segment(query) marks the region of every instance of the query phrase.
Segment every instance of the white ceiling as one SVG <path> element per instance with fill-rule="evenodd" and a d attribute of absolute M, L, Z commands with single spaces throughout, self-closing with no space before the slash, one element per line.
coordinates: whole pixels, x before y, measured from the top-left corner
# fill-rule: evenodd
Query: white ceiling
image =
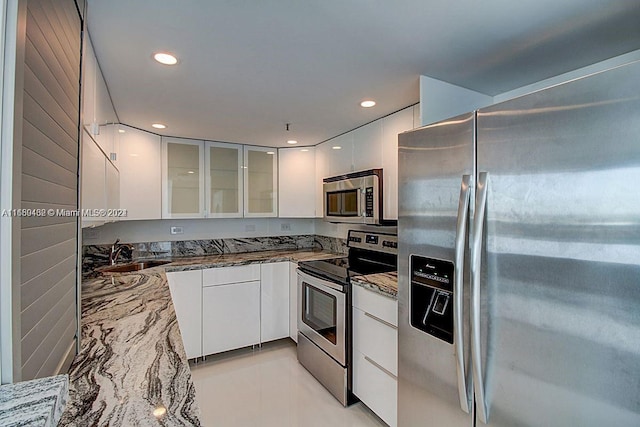
<path fill-rule="evenodd" d="M 640 0 L 151 0 L 88 0 L 88 28 L 120 122 L 151 131 L 150 123 L 161 121 L 169 126 L 162 134 L 261 145 L 286 146 L 286 139 L 297 139 L 301 145 L 313 145 L 419 101 L 419 75 L 425 75 L 491 95 L 500 93 L 640 48 Z M 159 65 L 151 58 L 155 51 L 170 51 L 178 56 L 180 64 L 173 67 Z M 370 110 L 359 107 L 360 100 L 374 98 L 379 104 Z M 291 123 L 291 131 L 285 132 L 285 123 Z"/>

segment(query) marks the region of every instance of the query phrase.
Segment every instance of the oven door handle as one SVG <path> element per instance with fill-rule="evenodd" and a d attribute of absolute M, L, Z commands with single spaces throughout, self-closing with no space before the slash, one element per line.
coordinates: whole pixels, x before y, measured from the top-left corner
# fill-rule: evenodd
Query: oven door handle
<path fill-rule="evenodd" d="M 342 285 L 337 283 L 331 282 L 318 277 L 314 276 L 302 271 L 298 267 L 297 272 L 301 279 L 310 285 L 320 288 L 333 295 L 337 295 L 344 294 Z"/>

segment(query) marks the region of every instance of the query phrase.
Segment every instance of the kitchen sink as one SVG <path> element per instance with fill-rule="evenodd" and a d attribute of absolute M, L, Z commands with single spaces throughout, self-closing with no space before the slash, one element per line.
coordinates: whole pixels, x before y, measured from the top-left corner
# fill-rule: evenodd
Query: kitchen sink
<path fill-rule="evenodd" d="M 170 263 L 172 261 L 166 260 L 150 260 L 148 261 L 133 262 L 124 264 L 119 264 L 106 267 L 100 269 L 100 273 L 121 273 L 128 272 L 137 271 Z"/>

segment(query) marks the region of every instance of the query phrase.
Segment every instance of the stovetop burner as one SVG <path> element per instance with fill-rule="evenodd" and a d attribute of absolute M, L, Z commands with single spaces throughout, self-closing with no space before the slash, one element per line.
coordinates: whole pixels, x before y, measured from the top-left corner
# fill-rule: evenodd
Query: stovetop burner
<path fill-rule="evenodd" d="M 394 271 L 397 269 L 397 236 L 379 233 L 350 230 L 348 236 L 349 256 L 330 259 L 310 261 L 301 261 L 298 265 L 301 270 L 313 275 L 347 286 L 352 276 Z"/>

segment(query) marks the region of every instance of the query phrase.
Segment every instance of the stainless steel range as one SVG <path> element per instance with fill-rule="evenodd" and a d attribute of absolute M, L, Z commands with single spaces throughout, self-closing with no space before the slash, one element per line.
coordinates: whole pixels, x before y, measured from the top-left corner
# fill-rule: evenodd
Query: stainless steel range
<path fill-rule="evenodd" d="M 351 230 L 348 235 L 349 256 L 327 260 L 303 261 L 298 264 L 298 360 L 311 373 L 345 406 L 357 401 L 351 392 L 352 386 L 352 336 L 351 293 L 350 276 L 361 275 L 393 271 L 397 270 L 397 235 Z"/>

